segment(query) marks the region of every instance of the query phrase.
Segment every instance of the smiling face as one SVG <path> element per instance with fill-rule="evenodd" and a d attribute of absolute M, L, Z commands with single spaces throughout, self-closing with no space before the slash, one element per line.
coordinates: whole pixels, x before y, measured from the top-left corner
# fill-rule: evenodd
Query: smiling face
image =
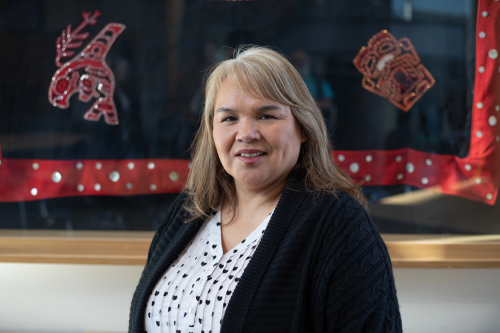
<path fill-rule="evenodd" d="M 226 172 L 234 178 L 236 187 L 240 186 L 253 190 L 262 190 L 286 178 L 288 174 L 297 162 L 300 151 L 301 143 L 306 141 L 307 139 L 289 106 L 284 105 L 271 100 L 257 98 L 241 90 L 229 80 L 225 78 L 218 92 L 214 107 L 213 128 L 213 137 L 218 155 Z"/>

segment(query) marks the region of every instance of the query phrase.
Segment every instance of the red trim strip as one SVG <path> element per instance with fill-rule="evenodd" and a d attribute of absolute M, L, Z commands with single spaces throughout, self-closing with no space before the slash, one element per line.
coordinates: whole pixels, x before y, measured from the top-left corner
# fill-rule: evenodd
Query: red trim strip
<path fill-rule="evenodd" d="M 0 202 L 26 201 L 53 198 L 86 195 L 109 195 L 116 196 L 161 193 L 174 193 L 182 191 L 183 186 L 186 182 L 190 162 L 185 160 L 148 159 L 132 160 L 93 160 L 71 161 L 23 159 L 2 159 L 0 167 Z"/>

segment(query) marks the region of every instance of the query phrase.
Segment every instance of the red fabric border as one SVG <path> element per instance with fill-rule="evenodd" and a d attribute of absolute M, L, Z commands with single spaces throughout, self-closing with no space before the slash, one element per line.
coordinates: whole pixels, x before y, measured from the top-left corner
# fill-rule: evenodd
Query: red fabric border
<path fill-rule="evenodd" d="M 334 156 L 342 168 L 348 171 L 359 169 L 355 166 L 351 168 L 352 163 L 357 163 L 360 169 L 356 173 L 350 172 L 354 179 L 359 180 L 365 179 L 365 185 L 382 185 L 407 184 L 422 188 L 428 188 L 438 192 L 459 196 L 493 205 L 497 198 L 500 176 L 500 163 L 498 150 L 500 142 L 499 129 L 500 121 L 500 76 L 499 57 L 490 56 L 491 50 L 496 50 L 500 54 L 500 41 L 497 37 L 500 32 L 500 1 L 479 0 L 476 30 L 476 69 L 471 131 L 471 140 L 469 154 L 466 158 L 461 158 L 451 155 L 431 154 L 411 149 L 405 149 L 389 151 L 334 151 Z M 372 157 L 367 159 L 368 154 Z"/>
<path fill-rule="evenodd" d="M 498 128 L 500 124 L 500 76 L 499 57 L 494 58 L 489 55 L 491 49 L 500 53 L 500 39 L 496 38 L 500 31 L 500 1 L 479 0 L 478 9 L 476 45 L 476 71 L 469 157 L 461 158 L 451 155 L 432 154 L 412 149 L 356 151 L 334 151 L 334 159 L 357 181 L 364 180 L 366 185 L 383 185 L 406 184 L 484 202 L 493 206 L 497 197 L 500 178 L 500 163 L 499 154 L 500 136 Z M 85 195 L 131 195 L 181 192 L 189 171 L 189 160 L 158 159 L 120 160 L 87 160 L 75 161 L 20 159 L 0 159 L 0 202 L 10 202 Z M 55 182 L 51 177 L 57 171 L 61 176 L 61 181 Z M 116 174 L 111 172 L 117 172 L 120 178 L 115 183 L 112 179 Z M 484 39 L 479 36 L 480 31 L 485 33 Z M 133 163 L 135 168 L 129 169 L 129 163 Z M 484 71 L 478 71 L 479 67 L 484 67 Z"/>
<path fill-rule="evenodd" d="M 74 161 L 22 159 L 3 159 L 0 166 L 0 202 L 10 202 L 85 195 L 132 195 L 180 192 L 187 179 L 190 161 L 184 160 L 161 159 L 117 160 L 88 160 Z M 59 182 L 54 181 L 53 176 L 56 172 L 60 174 Z M 120 177 L 116 181 L 116 175 Z"/>

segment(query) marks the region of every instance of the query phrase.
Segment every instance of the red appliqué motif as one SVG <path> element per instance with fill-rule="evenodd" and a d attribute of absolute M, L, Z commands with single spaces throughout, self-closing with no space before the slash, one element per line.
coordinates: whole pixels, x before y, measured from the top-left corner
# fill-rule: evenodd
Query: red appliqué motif
<path fill-rule="evenodd" d="M 83 102 L 88 102 L 93 98 L 97 99 L 83 117 L 87 120 L 96 121 L 103 115 L 106 123 L 114 126 L 119 123 L 115 105 L 113 100 L 115 87 L 114 74 L 104 61 L 109 50 L 117 38 L 126 27 L 122 24 L 116 23 L 108 23 L 81 52 L 65 63 L 61 63 L 60 59 L 73 56 L 75 52 L 71 50 L 82 46 L 82 40 L 88 38 L 89 33 L 79 33 L 88 25 L 94 25 L 100 13 L 97 9 L 92 16 L 90 12 L 82 12 L 83 22 L 72 32 L 70 24 L 56 40 L 56 46 L 57 54 L 54 62 L 59 69 L 54 73 L 48 92 L 49 101 L 53 106 L 63 109 L 69 108 L 69 98 L 78 91 L 78 99 Z"/>
<path fill-rule="evenodd" d="M 362 80 L 362 86 L 366 89 L 384 98 L 388 98 L 390 102 L 402 110 L 407 111 L 434 85 L 435 81 L 433 77 L 424 65 L 420 64 L 420 59 L 415 50 L 412 44 L 408 38 L 403 38 L 398 41 L 395 37 L 386 30 L 383 30 L 372 37 L 369 41 L 367 47 L 362 47 L 353 61 L 354 65 L 364 76 Z"/>

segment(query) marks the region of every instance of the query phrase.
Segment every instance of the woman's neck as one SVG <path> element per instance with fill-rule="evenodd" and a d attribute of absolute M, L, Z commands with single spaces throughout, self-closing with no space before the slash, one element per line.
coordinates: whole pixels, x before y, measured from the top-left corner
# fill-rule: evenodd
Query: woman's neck
<path fill-rule="evenodd" d="M 235 183 L 235 188 L 237 203 L 235 218 L 237 221 L 239 216 L 246 216 L 262 210 L 271 212 L 276 206 L 287 181 L 288 173 L 269 185 L 258 189 L 250 188 L 242 184 Z M 232 215 L 232 211 L 228 200 L 226 199 L 223 206 L 224 210 Z"/>

